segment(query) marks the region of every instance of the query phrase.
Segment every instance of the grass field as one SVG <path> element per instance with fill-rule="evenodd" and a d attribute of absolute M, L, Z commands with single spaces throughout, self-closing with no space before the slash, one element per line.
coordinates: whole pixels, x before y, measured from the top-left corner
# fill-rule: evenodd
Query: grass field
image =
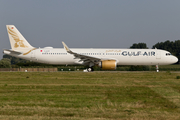
<path fill-rule="evenodd" d="M 90 73 L 76 72 L 0 72 L 0 119 L 8 119 L 12 120 L 16 119 L 21 120 L 41 119 L 44 120 L 48 119 L 75 120 L 89 120 L 93 119 L 102 120 L 120 119 L 131 120 L 142 120 L 146 119 L 163 120 L 169 119 L 176 120 L 180 119 L 180 77 L 180 73 L 162 72 L 157 73 L 155 72 L 94 72 Z"/>

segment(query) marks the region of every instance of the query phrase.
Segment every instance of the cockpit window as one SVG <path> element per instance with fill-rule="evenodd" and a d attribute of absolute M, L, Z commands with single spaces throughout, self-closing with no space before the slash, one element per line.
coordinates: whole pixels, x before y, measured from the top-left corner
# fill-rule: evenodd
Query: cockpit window
<path fill-rule="evenodd" d="M 166 57 L 167 56 L 173 55 L 170 53 L 166 53 Z"/>

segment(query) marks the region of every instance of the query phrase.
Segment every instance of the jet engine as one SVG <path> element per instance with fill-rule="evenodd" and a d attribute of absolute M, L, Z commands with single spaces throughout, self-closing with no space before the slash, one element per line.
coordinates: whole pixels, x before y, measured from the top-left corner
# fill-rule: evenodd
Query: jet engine
<path fill-rule="evenodd" d="M 100 66 L 102 70 L 115 70 L 116 68 L 117 63 L 116 60 L 104 60 L 99 63 L 99 68 Z"/>

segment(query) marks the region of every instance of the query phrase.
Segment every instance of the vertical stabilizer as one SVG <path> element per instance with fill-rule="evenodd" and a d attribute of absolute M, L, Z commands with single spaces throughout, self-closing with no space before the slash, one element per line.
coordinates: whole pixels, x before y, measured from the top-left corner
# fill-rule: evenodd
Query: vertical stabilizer
<path fill-rule="evenodd" d="M 21 51 L 32 49 L 35 47 L 32 47 L 22 35 L 16 28 L 14 25 L 6 25 L 8 33 L 11 46 L 12 50 Z"/>

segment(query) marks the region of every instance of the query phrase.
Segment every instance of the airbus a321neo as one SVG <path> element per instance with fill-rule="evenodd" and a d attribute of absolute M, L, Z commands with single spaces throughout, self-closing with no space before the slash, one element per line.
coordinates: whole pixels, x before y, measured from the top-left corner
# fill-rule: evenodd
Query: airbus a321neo
<path fill-rule="evenodd" d="M 36 62 L 49 64 L 62 65 L 74 65 L 78 64 L 87 66 L 87 71 L 93 71 L 93 66 L 97 66 L 101 67 L 102 70 L 115 70 L 118 64 L 119 65 L 166 65 L 175 63 L 178 61 L 177 57 L 173 56 L 170 52 L 164 50 L 156 49 L 119 49 L 121 48 L 115 49 L 111 48 L 105 49 L 99 49 L 101 48 L 95 49 L 89 49 L 77 48 L 69 49 L 67 45 L 63 42 L 64 48 L 54 48 L 50 47 L 40 48 L 36 48 L 30 45 L 28 42 L 16 28 L 14 25 L 7 25 L 7 31 L 8 33 L 11 46 L 11 49 L 4 49 L 3 53 L 9 55 L 20 58 Z"/>

